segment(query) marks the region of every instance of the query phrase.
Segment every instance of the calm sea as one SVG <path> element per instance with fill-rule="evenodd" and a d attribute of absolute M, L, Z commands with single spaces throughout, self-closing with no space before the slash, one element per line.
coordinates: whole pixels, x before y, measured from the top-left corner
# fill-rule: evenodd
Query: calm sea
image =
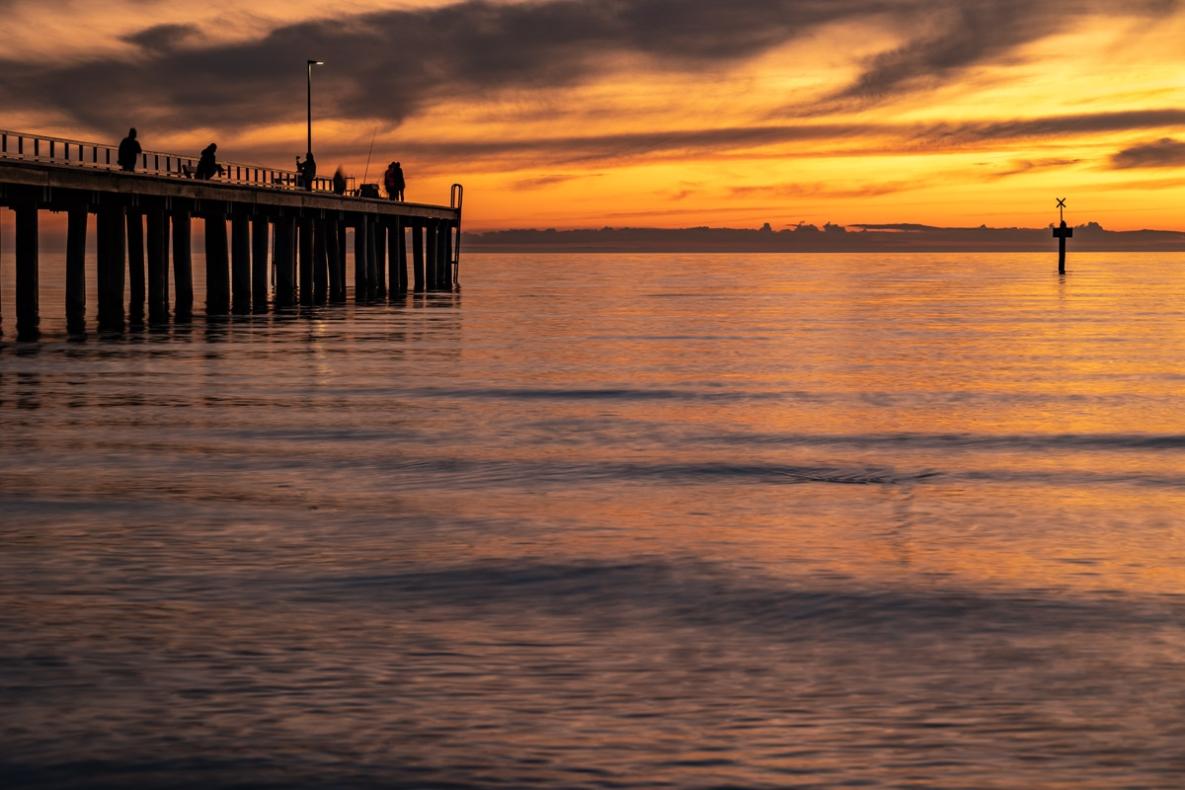
<path fill-rule="evenodd" d="M 467 255 L 459 294 L 414 296 L 387 306 L 322 308 L 67 343 L 62 333 L 60 258 L 48 260 L 43 277 L 44 342 L 14 345 L 10 256 L 2 262 L 4 341 L 0 348 L 0 785 L 60 787 L 753 788 L 1182 788 L 1185 778 L 1185 255 L 1072 255 L 1067 278 L 1056 277 L 1052 255 Z"/>

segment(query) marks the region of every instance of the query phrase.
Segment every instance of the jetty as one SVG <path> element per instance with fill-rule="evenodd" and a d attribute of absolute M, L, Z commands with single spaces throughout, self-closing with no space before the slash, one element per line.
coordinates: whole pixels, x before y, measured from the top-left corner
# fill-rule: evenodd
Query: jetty
<path fill-rule="evenodd" d="M 100 332 L 121 332 L 131 325 L 190 321 L 194 307 L 191 235 L 192 218 L 200 218 L 204 227 L 206 316 L 216 317 L 344 302 L 347 297 L 347 231 L 353 231 L 353 298 L 359 302 L 380 301 L 412 291 L 451 290 L 458 287 L 463 188 L 453 184 L 448 205 L 409 203 L 333 191 L 332 178 L 319 177 L 306 189 L 296 171 L 222 161 L 223 174 L 207 181 L 192 178 L 198 157 L 149 151 L 141 153 L 134 173 L 119 169 L 116 146 L 0 130 L 0 205 L 15 213 L 15 297 L 17 338 L 38 338 L 39 218 L 42 210 L 67 214 L 65 312 L 69 333 L 86 332 L 86 238 L 92 215 L 95 223 L 98 295 L 97 324 Z"/>

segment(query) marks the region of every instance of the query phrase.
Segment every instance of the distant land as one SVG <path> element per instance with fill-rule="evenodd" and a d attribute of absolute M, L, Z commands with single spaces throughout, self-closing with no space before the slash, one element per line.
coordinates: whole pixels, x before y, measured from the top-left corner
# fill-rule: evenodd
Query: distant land
<path fill-rule="evenodd" d="M 646 228 L 613 228 L 564 230 L 548 229 L 518 229 L 465 234 L 464 243 L 468 250 L 495 252 L 811 252 L 1046 252 L 1057 248 L 1049 228 L 948 228 L 914 224 L 859 224 L 844 226 L 829 224 L 819 227 L 807 223 L 775 231 L 768 223 L 759 229 L 694 227 L 678 229 Z M 1185 251 L 1185 232 L 1153 230 L 1109 231 L 1093 221 L 1076 227 L 1070 251 Z"/>

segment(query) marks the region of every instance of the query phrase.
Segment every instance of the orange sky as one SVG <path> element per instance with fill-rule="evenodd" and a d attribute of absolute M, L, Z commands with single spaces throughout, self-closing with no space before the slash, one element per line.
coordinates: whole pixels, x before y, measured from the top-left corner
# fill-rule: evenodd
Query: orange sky
<path fill-rule="evenodd" d="M 339 164 L 361 177 L 373 134 L 372 182 L 393 157 L 404 162 L 412 201 L 444 202 L 452 180 L 466 184 L 466 228 L 729 225 L 915 222 L 945 225 L 1040 226 L 1054 218 L 1053 197 L 1069 195 L 1072 222 L 1098 221 L 1110 229 L 1185 228 L 1178 206 L 1185 204 L 1185 86 L 1182 82 L 1185 5 L 1177 1 L 907 0 L 552 0 L 548 2 L 359 2 L 335 4 L 332 18 L 315 2 L 185 2 L 134 0 L 99 4 L 0 0 L 9 22 L 0 54 L 5 128 L 115 141 L 134 122 L 147 149 L 195 151 L 215 139 L 224 158 L 288 166 L 304 146 L 304 59 L 326 59 L 314 78 L 315 147 L 323 172 Z"/>

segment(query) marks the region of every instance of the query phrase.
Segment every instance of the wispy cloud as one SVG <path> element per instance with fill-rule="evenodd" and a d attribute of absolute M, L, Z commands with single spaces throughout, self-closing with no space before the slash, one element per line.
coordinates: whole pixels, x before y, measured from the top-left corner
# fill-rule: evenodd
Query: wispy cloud
<path fill-rule="evenodd" d="M 1154 142 L 1146 143 L 1129 147 L 1114 154 L 1111 160 L 1112 167 L 1119 169 L 1167 167 L 1185 167 L 1185 142 L 1170 138 L 1163 138 Z"/>
<path fill-rule="evenodd" d="M 1180 8 L 1179 0 L 1134 0 L 1120 4 L 1096 0 L 1064 0 L 1054 3 L 1037 0 L 971 0 L 967 2 L 918 1 L 883 4 L 868 2 L 865 14 L 877 14 L 884 24 L 904 39 L 898 46 L 865 58 L 859 74 L 852 82 L 824 98 L 815 109 L 836 109 L 873 103 L 902 94 L 948 86 L 964 72 L 976 66 L 1018 56 L 1018 51 L 1024 46 L 1063 31 L 1086 16 L 1105 16 L 1117 19 L 1162 16 Z M 796 107 L 788 112 L 796 115 L 802 111 Z"/>
<path fill-rule="evenodd" d="M 549 174 L 533 178 L 518 179 L 510 183 L 510 188 L 517 190 L 534 190 L 556 185 L 580 179 L 599 177 L 594 173 L 585 173 L 581 174 Z"/>
<path fill-rule="evenodd" d="M 738 186 L 730 189 L 730 194 L 735 197 L 761 196 L 775 198 L 825 197 L 830 198 L 867 198 L 883 196 L 922 188 L 926 185 L 922 180 L 908 182 L 900 181 L 862 184 L 851 186 L 839 186 L 821 183 L 802 183 Z"/>
<path fill-rule="evenodd" d="M 1071 167 L 1080 163 L 1082 159 L 1060 158 L 1047 158 L 1034 160 L 1027 159 L 1013 160 L 1006 169 L 990 171 L 983 175 L 984 180 L 995 181 L 1016 176 L 1025 175 L 1047 170 Z"/>
<path fill-rule="evenodd" d="M 919 128 L 914 138 L 919 145 L 953 147 L 965 146 L 997 141 L 1033 139 L 1047 137 L 1063 137 L 1181 126 L 1185 125 L 1185 110 L 1168 108 L 1074 114 L 1063 114 L 1012 120 L 992 120 L 933 125 Z"/>
<path fill-rule="evenodd" d="M 803 155 L 826 155 L 816 147 L 849 144 L 841 152 L 849 156 L 948 151 L 1036 139 L 1167 128 L 1185 125 L 1185 110 L 1167 109 L 1052 116 L 1019 120 L 989 120 L 957 124 L 817 123 L 741 126 L 649 132 L 508 139 L 442 140 L 408 140 L 401 148 L 419 156 L 446 159 L 518 158 L 524 166 L 578 164 L 671 155 L 700 156 L 715 153 L 751 150 L 755 156 L 769 156 L 765 149 L 792 144 L 817 144 Z M 983 177 L 1001 178 L 1039 170 L 1073 165 L 1080 160 L 1068 157 L 1016 160 L 1008 170 Z M 513 166 L 500 159 L 500 166 Z"/>

